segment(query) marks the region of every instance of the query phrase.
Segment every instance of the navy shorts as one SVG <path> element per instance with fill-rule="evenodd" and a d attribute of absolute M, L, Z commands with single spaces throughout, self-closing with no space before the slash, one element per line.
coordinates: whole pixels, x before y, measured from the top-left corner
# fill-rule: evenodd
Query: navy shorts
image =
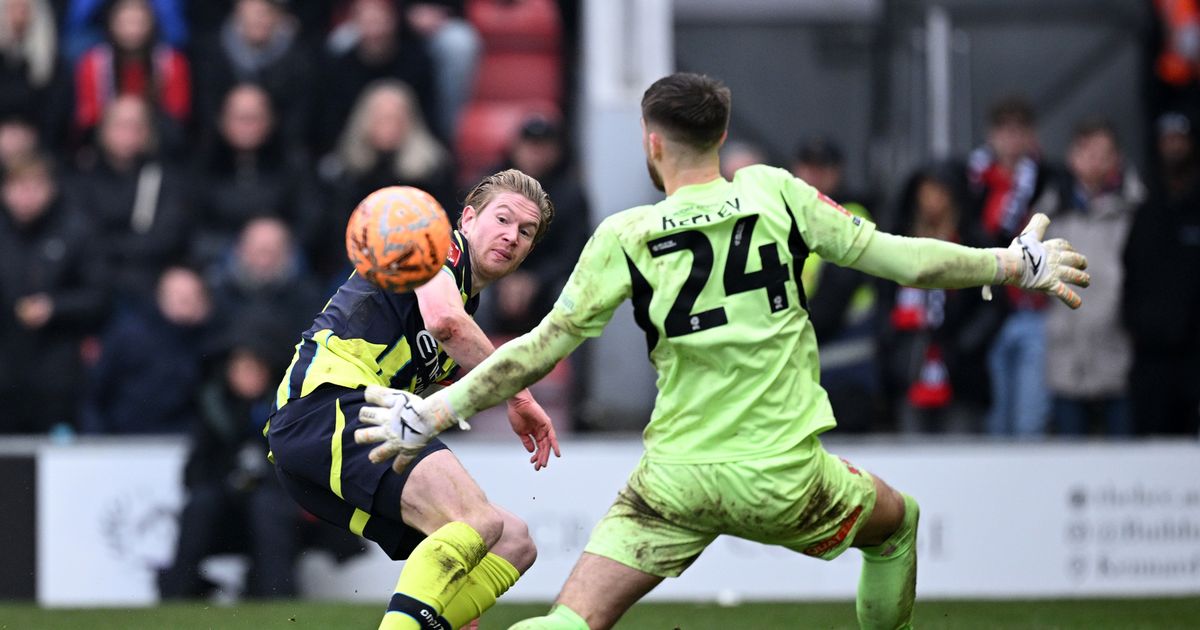
<path fill-rule="evenodd" d="M 394 560 L 404 560 L 426 535 L 405 524 L 401 517 L 401 495 L 409 474 L 423 458 L 448 447 L 435 437 L 403 473 L 393 472 L 391 462 L 371 463 L 367 453 L 377 445 L 358 445 L 354 438 L 354 431 L 365 424 L 359 421 L 358 412 L 365 405 L 364 390 L 325 384 L 303 397 L 291 401 L 275 412 L 270 421 L 268 440 L 281 484 L 287 493 L 304 509 L 320 519 L 374 541 Z"/>

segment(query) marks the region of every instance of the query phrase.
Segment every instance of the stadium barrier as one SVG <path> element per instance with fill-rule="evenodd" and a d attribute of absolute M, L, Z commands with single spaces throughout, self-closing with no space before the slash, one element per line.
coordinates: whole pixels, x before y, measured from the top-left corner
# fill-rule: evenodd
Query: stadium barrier
<path fill-rule="evenodd" d="M 1200 445 L 1195 442 L 1055 443 L 897 443 L 829 441 L 829 449 L 917 497 L 921 504 L 919 596 L 934 598 L 1029 598 L 1200 594 Z M 116 439 L 62 444 L 35 441 L 20 448 L 0 448 L 0 469 L 30 469 L 26 483 L 6 487 L 7 507 L 37 506 L 29 527 L 22 518 L 5 516 L 7 542 L 19 550 L 29 535 L 37 602 L 49 606 L 131 606 L 155 604 L 154 569 L 169 563 L 177 530 L 177 514 L 183 498 L 179 479 L 186 447 L 181 441 Z M 527 520 L 539 548 L 539 561 L 505 599 L 549 601 L 556 594 L 588 537 L 642 452 L 636 439 L 570 439 L 548 470 L 534 473 L 516 439 L 477 441 L 454 436 L 448 440 L 491 498 Z M 681 579 L 667 581 L 650 596 L 664 600 L 788 600 L 852 598 L 857 579 L 859 556 L 853 550 L 828 563 L 742 540 L 720 537 Z M 305 596 L 333 600 L 385 601 L 400 567 L 374 548 L 340 566 L 318 551 L 301 559 L 300 578 Z M 18 584 L 0 597 L 20 597 L 31 575 L 16 561 L 0 574 L 0 586 Z"/>

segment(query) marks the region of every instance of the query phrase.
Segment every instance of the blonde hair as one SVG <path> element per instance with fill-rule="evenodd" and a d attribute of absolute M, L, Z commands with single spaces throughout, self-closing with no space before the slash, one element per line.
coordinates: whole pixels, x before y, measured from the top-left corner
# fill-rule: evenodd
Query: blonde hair
<path fill-rule="evenodd" d="M 364 90 L 355 105 L 340 139 L 337 153 L 342 163 L 349 171 L 359 173 L 370 170 L 375 164 L 376 158 L 375 152 L 366 140 L 370 106 L 377 96 L 384 93 L 391 93 L 403 100 L 409 113 L 409 132 L 402 145 L 395 153 L 392 171 L 402 179 L 423 179 L 446 163 L 449 155 L 445 148 L 435 139 L 423 120 L 420 107 L 411 88 L 403 81 L 392 79 L 384 79 L 372 83 Z"/>
<path fill-rule="evenodd" d="M 486 177 L 472 189 L 464 201 L 464 206 L 472 206 L 477 214 L 500 193 L 509 192 L 523 196 L 538 207 L 540 218 L 539 224 L 533 239 L 535 245 L 543 238 L 555 214 L 555 209 L 551 200 L 538 180 L 517 169 L 508 169 Z M 462 219 L 460 215 L 459 226 L 462 227 Z"/>
<path fill-rule="evenodd" d="M 42 87 L 48 84 L 53 77 L 56 55 L 56 27 L 53 11 L 48 0 L 27 0 L 30 7 L 30 22 L 24 39 L 18 41 L 7 19 L 5 19 L 9 6 L 14 0 L 0 0 L 0 50 L 6 54 L 18 56 L 29 63 L 29 78 L 35 85 Z"/>

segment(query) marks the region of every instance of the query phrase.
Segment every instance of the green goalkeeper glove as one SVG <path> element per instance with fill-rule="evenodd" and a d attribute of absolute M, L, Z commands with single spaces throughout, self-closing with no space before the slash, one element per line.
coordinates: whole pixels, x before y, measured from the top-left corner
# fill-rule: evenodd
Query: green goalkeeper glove
<path fill-rule="evenodd" d="M 1049 293 L 1057 297 L 1072 309 L 1078 309 L 1082 302 L 1080 297 L 1068 284 L 1083 287 L 1090 286 L 1090 276 L 1084 270 L 1087 266 L 1087 258 L 1062 239 L 1042 240 L 1050 220 L 1045 214 L 1036 213 L 1021 234 L 1006 248 L 993 248 L 998 264 L 996 279 L 998 283 Z M 982 295 L 986 301 L 991 299 L 990 287 L 984 286 Z"/>

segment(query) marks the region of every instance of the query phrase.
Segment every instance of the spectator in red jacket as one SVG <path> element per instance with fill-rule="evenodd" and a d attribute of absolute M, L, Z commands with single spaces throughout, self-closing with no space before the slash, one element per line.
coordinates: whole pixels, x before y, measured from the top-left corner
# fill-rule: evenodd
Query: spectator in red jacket
<path fill-rule="evenodd" d="M 140 97 L 153 105 L 156 113 L 171 127 L 178 128 L 187 122 L 191 112 L 191 76 L 188 61 L 181 52 L 159 41 L 154 13 L 147 0 L 118 0 L 112 4 L 108 14 L 106 41 L 91 48 L 79 60 L 75 73 L 76 98 L 75 123 L 78 131 L 85 136 L 90 135 L 98 124 L 106 107 L 118 96 L 131 95 Z"/>

